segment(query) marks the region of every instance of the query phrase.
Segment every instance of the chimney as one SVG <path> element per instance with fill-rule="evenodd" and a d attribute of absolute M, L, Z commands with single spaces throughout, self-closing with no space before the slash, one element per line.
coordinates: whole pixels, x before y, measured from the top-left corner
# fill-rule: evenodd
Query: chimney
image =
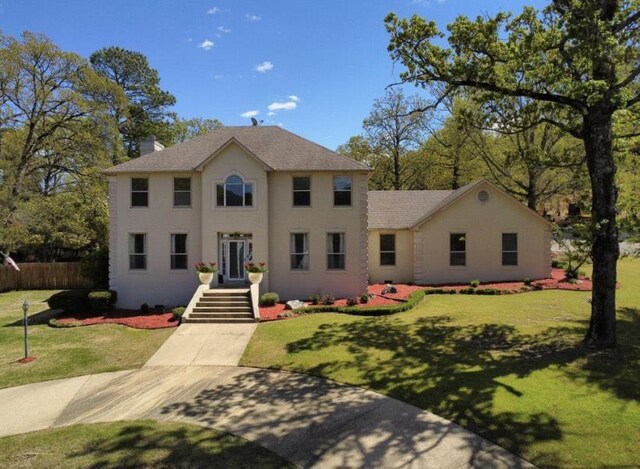
<path fill-rule="evenodd" d="M 155 136 L 151 135 L 146 140 L 142 140 L 139 144 L 140 157 L 150 153 L 164 149 L 164 145 L 157 141 L 156 142 Z"/>

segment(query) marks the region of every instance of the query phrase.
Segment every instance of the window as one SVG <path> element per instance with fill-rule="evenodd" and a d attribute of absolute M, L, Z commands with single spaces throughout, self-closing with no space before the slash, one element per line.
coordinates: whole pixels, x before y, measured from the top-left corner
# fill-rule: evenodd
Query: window
<path fill-rule="evenodd" d="M 395 266 L 396 262 L 395 238 L 395 234 L 380 234 L 380 266 Z"/>
<path fill-rule="evenodd" d="M 142 233 L 129 234 L 129 268 L 132 270 L 145 270 L 147 266 L 146 259 L 146 234 Z"/>
<path fill-rule="evenodd" d="M 352 202 L 352 178 L 349 176 L 336 176 L 333 178 L 334 194 L 334 206 L 351 206 Z"/>
<path fill-rule="evenodd" d="M 179 178 L 175 177 L 174 180 L 174 207 L 191 207 L 191 178 Z"/>
<path fill-rule="evenodd" d="M 188 268 L 187 249 L 187 234 L 171 234 L 171 243 L 170 264 L 172 270 L 185 270 Z"/>
<path fill-rule="evenodd" d="M 311 177 L 293 177 L 293 207 L 307 207 L 311 205 Z"/>
<path fill-rule="evenodd" d="M 149 182 L 148 178 L 131 178 L 131 207 L 148 207 L 149 199 Z"/>
<path fill-rule="evenodd" d="M 227 178 L 224 184 L 217 184 L 217 205 L 224 207 L 245 207 L 253 205 L 253 184 L 245 184 L 241 177 L 233 175 Z"/>
<path fill-rule="evenodd" d="M 345 233 L 328 233 L 327 240 L 327 253 L 328 257 L 327 268 L 331 270 L 345 270 Z"/>
<path fill-rule="evenodd" d="M 451 233 L 450 236 L 450 266 L 466 266 L 466 233 Z"/>
<path fill-rule="evenodd" d="M 309 258 L 308 237 L 308 233 L 291 233 L 291 245 L 290 249 L 291 259 L 291 270 L 309 270 Z"/>
<path fill-rule="evenodd" d="M 518 266 L 518 248 L 517 233 L 502 233 L 502 266 Z"/>

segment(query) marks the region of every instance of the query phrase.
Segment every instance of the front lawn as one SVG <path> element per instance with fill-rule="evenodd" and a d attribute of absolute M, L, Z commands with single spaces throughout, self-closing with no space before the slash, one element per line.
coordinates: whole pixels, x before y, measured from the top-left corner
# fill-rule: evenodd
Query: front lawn
<path fill-rule="evenodd" d="M 468 296 L 458 295 L 428 296 L 420 306 L 408 312 L 386 317 L 360 317 L 341 314 L 312 314 L 291 320 L 260 324 L 241 361 L 241 365 L 280 368 L 323 376 L 342 382 L 363 386 L 413 404 L 463 425 L 542 467 L 635 467 L 640 458 L 640 259 L 624 259 L 619 264 L 618 314 L 620 347 L 615 351 L 589 352 L 579 345 L 588 325 L 590 292 L 544 291 L 502 296 Z"/>
<path fill-rule="evenodd" d="M 150 330 L 134 329 L 126 326 L 110 324 L 87 327 L 65 328 L 52 328 L 47 324 L 51 315 L 45 300 L 56 291 L 17 291 L 0 294 L 0 388 L 15 386 L 34 382 L 101 372 L 138 368 L 144 364 L 174 330 L 172 329 Z M 31 305 L 29 312 L 30 320 L 29 335 L 31 354 L 37 357 L 35 361 L 25 364 L 16 363 L 23 355 L 22 301 L 26 299 Z"/>
<path fill-rule="evenodd" d="M 144 421 L 86 425 L 78 425 L 0 438 L 0 467 L 82 467 L 105 468 L 130 467 L 182 467 L 186 468 L 237 467 L 281 468 L 295 467 L 274 453 L 238 437 L 222 432 L 185 424 Z"/>

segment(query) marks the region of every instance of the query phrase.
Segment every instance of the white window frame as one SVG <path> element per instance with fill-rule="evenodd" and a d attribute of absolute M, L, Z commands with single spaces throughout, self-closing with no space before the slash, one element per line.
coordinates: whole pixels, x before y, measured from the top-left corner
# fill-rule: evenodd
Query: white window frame
<path fill-rule="evenodd" d="M 333 194 L 332 192 L 333 200 L 333 206 L 337 208 L 349 208 L 353 206 L 353 176 L 349 175 L 337 175 L 333 177 L 332 184 Z M 336 190 L 336 178 L 350 178 L 350 190 Z M 335 198 L 337 193 L 347 192 L 349 193 L 350 203 L 342 205 L 343 204 L 337 205 Z"/>
<path fill-rule="evenodd" d="M 310 269 L 310 253 L 309 247 L 310 245 L 309 232 L 298 231 L 296 232 L 290 232 L 289 242 L 290 246 L 290 262 L 289 266 L 291 272 L 308 272 Z M 293 268 L 293 264 L 292 260 L 294 255 L 298 256 L 299 255 L 307 256 L 307 268 Z M 295 235 L 303 235 L 305 240 L 306 249 L 301 252 L 294 252 L 294 248 L 295 244 L 294 239 Z"/>
<path fill-rule="evenodd" d="M 130 232 L 128 240 L 129 246 L 129 257 L 128 255 L 129 263 L 129 271 L 146 271 L 148 268 L 148 257 L 147 253 L 148 249 L 148 236 L 146 232 Z M 134 237 L 142 234 L 144 242 L 143 244 L 144 252 L 140 253 L 135 252 L 135 240 L 132 244 L 131 239 Z M 133 256 L 139 256 L 144 258 L 144 268 L 133 268 L 131 261 Z"/>
<path fill-rule="evenodd" d="M 311 200 L 312 180 L 311 176 L 303 175 L 292 176 L 292 207 L 297 208 L 307 208 L 311 207 Z M 296 205 L 295 200 L 295 194 L 298 193 L 305 193 L 305 192 L 309 194 L 309 205 Z M 305 178 L 309 180 L 309 189 L 295 189 L 295 178 Z"/>
<path fill-rule="evenodd" d="M 397 238 L 395 233 L 379 233 L 379 263 L 381 267 L 395 267 L 397 263 L 397 243 L 396 245 Z M 393 251 L 383 250 L 382 247 L 382 236 L 393 236 Z M 394 260 L 393 264 L 382 264 L 382 254 L 394 254 Z"/>
<path fill-rule="evenodd" d="M 142 177 L 136 176 L 130 178 L 130 208 L 137 209 L 144 209 L 149 208 L 150 204 L 150 177 Z M 147 194 L 147 205 L 133 205 L 133 193 L 140 194 Z M 144 190 L 133 190 L 133 181 L 136 179 L 147 180 L 147 189 L 143 191 Z"/>
<path fill-rule="evenodd" d="M 346 270 L 346 235 L 344 231 L 332 231 L 327 233 L 326 240 L 327 257 L 326 255 L 327 262 L 326 266 L 328 271 L 342 271 Z M 336 252 L 332 251 L 333 247 L 332 236 L 335 235 L 340 235 L 342 238 L 342 243 L 343 252 Z M 333 255 L 341 255 L 343 259 L 343 267 L 341 268 L 329 267 L 330 263 L 329 258 Z"/>
<path fill-rule="evenodd" d="M 448 237 L 449 247 L 449 267 L 456 268 L 466 268 L 468 264 L 467 259 L 467 245 L 468 235 L 466 231 L 457 231 L 453 232 L 450 232 Z M 451 235 L 462 235 L 465 240 L 465 251 L 455 251 L 451 249 Z M 453 264 L 451 261 L 451 254 L 464 254 L 464 264 Z"/>
<path fill-rule="evenodd" d="M 501 233 L 501 265 L 504 267 L 517 267 L 519 264 L 518 241 L 518 233 L 513 231 L 505 232 Z M 516 243 L 516 250 L 504 250 L 504 235 L 515 235 Z M 516 264 L 504 264 L 504 253 L 515 253 L 516 259 Z"/>
<path fill-rule="evenodd" d="M 255 182 L 246 180 L 245 178 L 238 174 L 228 174 L 221 183 L 215 183 L 215 192 L 214 194 L 216 207 L 223 208 L 237 209 L 246 208 L 255 208 L 256 199 L 255 201 L 256 193 L 256 186 Z M 228 179 L 235 176 L 239 178 L 243 184 L 233 183 L 229 185 L 242 185 L 243 203 L 242 205 L 235 205 L 231 206 L 227 205 L 227 183 Z M 251 205 L 246 205 L 246 193 L 247 195 L 246 186 L 252 186 L 252 198 Z M 218 205 L 218 187 L 222 185 L 223 193 L 223 205 Z"/>
<path fill-rule="evenodd" d="M 189 267 L 188 256 L 188 246 L 189 238 L 188 233 L 184 232 L 175 232 L 170 234 L 170 270 L 172 271 L 181 272 L 188 271 Z M 176 235 L 185 235 L 185 252 L 175 252 L 175 244 L 174 240 Z M 184 268 L 177 268 L 173 266 L 173 260 L 174 256 L 185 256 L 186 260 Z"/>
<path fill-rule="evenodd" d="M 191 198 L 192 193 L 191 189 L 192 185 L 192 177 L 184 177 L 174 176 L 173 179 L 173 204 L 174 208 L 191 208 L 192 196 Z M 185 193 L 189 194 L 189 205 L 176 205 L 176 194 L 180 194 L 185 194 Z M 176 179 L 185 179 L 189 181 L 189 190 L 176 190 Z"/>

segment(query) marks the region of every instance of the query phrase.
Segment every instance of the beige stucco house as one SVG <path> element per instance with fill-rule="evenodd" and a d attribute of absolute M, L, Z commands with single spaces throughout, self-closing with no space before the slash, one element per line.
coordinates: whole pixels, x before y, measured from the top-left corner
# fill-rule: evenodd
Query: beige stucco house
<path fill-rule="evenodd" d="M 476 279 L 482 282 L 547 278 L 551 273 L 551 224 L 543 218 L 488 181 L 480 180 L 453 191 L 370 191 L 368 213 L 369 241 L 368 271 L 371 283 L 408 282 L 419 284 L 465 283 Z"/>
<path fill-rule="evenodd" d="M 110 287 L 118 292 L 118 306 L 135 309 L 142 303 L 172 305 L 189 303 L 189 311 L 214 314 L 240 301 L 221 292 L 218 305 L 200 288 L 192 265 L 196 262 L 216 262 L 220 268 L 212 287 L 246 286 L 246 277 L 245 262 L 266 262 L 270 270 L 253 293 L 254 313 L 257 294 L 273 290 L 283 299 L 305 299 L 314 294 L 330 294 L 336 297 L 354 297 L 366 291 L 368 282 L 410 282 L 425 284 L 548 277 L 550 273 L 550 226 L 546 221 L 490 183 L 483 180 L 453 191 L 366 191 L 370 168 L 276 126 L 225 127 L 166 149 L 152 142 L 141 145 L 142 156 L 105 171 L 109 178 L 110 224 Z"/>

